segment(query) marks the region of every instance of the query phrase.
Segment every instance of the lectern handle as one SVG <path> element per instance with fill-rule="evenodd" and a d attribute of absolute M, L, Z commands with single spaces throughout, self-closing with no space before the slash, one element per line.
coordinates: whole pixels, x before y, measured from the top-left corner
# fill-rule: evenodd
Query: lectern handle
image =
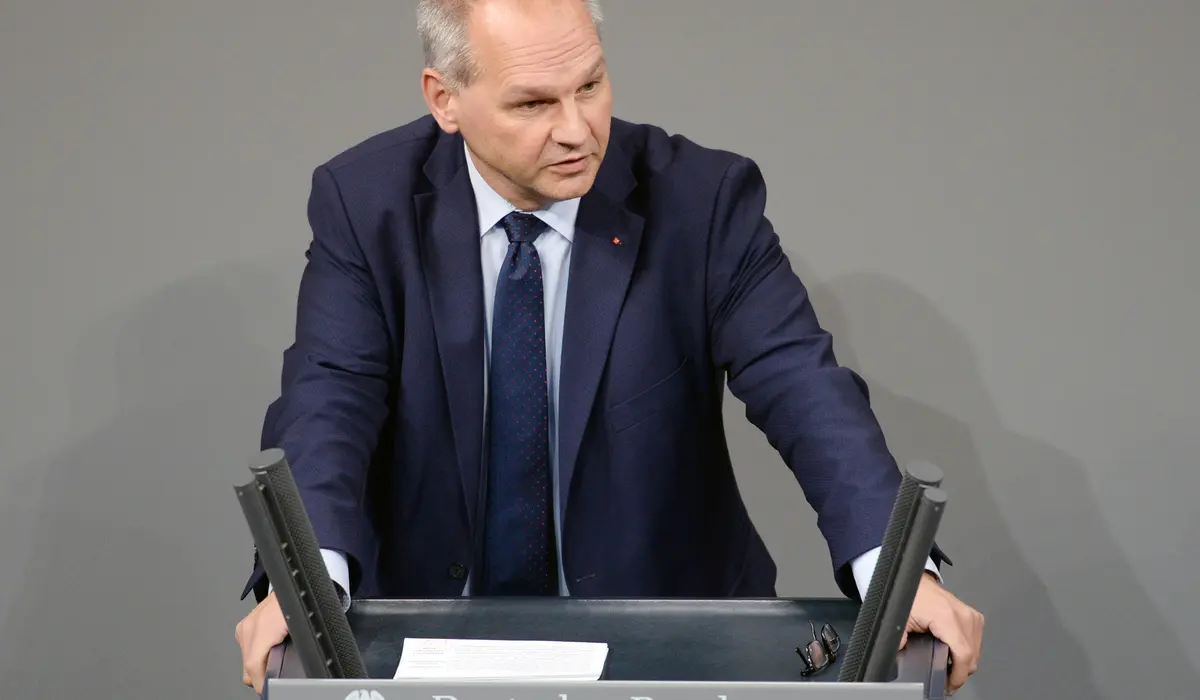
<path fill-rule="evenodd" d="M 927 686 L 927 697 L 933 700 L 945 700 L 945 689 L 948 677 L 950 658 L 948 645 L 934 638 L 929 688 Z"/>
<path fill-rule="evenodd" d="M 268 700 L 269 696 L 270 682 L 273 679 L 282 677 L 283 667 L 283 663 L 286 651 L 287 640 L 272 647 L 269 651 L 266 664 L 264 681 L 261 696 L 261 700 Z"/>
<path fill-rule="evenodd" d="M 948 673 L 949 649 L 946 644 L 927 633 L 909 635 L 905 648 L 897 656 L 897 682 L 920 683 L 924 686 L 924 697 L 930 700 L 945 700 L 945 687 Z"/>
<path fill-rule="evenodd" d="M 267 679 L 283 677 L 283 667 L 285 654 L 287 647 L 286 641 L 273 646 L 270 650 L 267 658 L 266 671 L 265 675 Z"/>

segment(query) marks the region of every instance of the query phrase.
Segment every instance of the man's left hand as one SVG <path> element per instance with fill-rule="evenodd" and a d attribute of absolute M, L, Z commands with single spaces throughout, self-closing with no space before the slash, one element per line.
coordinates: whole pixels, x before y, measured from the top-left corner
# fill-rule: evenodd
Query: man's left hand
<path fill-rule="evenodd" d="M 970 675 L 974 674 L 978 667 L 981 651 L 984 618 L 982 614 L 962 602 L 942 586 L 932 573 L 926 572 L 918 588 L 908 622 L 900 644 L 902 650 L 906 644 L 909 633 L 930 633 L 949 647 L 952 663 L 947 681 L 947 694 L 953 693 L 963 686 Z"/>

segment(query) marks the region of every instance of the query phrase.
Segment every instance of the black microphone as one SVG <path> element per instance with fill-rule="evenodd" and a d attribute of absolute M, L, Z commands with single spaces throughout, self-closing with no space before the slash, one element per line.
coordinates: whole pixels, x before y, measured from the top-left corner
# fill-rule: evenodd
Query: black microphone
<path fill-rule="evenodd" d="M 860 609 L 838 678 L 838 682 L 887 682 L 896 662 L 900 642 L 913 604 L 947 499 L 947 494 L 939 488 L 943 478 L 941 470 L 926 461 L 910 464 L 903 475 L 870 584 Z"/>
<path fill-rule="evenodd" d="M 257 552 L 274 590 L 287 624 L 289 637 L 300 658 L 307 678 L 367 678 L 365 666 L 333 582 L 324 563 L 316 537 L 284 453 L 278 449 L 269 449 L 260 453 L 250 464 L 253 480 L 235 489 L 254 540 Z"/>

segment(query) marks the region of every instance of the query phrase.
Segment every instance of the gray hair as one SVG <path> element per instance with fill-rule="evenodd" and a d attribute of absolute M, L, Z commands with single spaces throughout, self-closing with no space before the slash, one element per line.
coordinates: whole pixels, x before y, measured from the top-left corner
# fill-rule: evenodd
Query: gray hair
<path fill-rule="evenodd" d="M 470 7 L 477 0 L 420 0 L 417 7 L 417 26 L 423 49 L 426 67 L 436 70 L 443 75 L 451 91 L 467 87 L 478 74 L 478 67 L 471 54 L 467 33 L 467 24 Z M 585 4 L 598 32 L 603 19 L 599 0 L 579 0 Z"/>

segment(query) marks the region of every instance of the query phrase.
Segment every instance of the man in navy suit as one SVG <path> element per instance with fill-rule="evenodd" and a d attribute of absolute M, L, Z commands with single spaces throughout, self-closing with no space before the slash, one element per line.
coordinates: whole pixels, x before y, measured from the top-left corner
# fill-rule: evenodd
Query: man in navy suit
<path fill-rule="evenodd" d="M 286 452 L 333 578 L 347 606 L 351 596 L 547 595 L 669 597 L 774 596 L 776 569 L 739 496 L 723 431 L 722 398 L 726 384 L 789 466 L 819 518 L 836 581 L 845 595 L 858 600 L 869 583 L 900 478 L 859 377 L 836 363 L 830 343 L 765 214 L 766 185 L 752 160 L 611 117 L 611 90 L 599 35 L 600 8 L 589 0 L 424 0 L 417 13 L 427 61 L 421 84 L 431 115 L 363 142 L 315 169 L 309 206 L 313 237 L 300 289 L 295 342 L 285 353 L 281 396 L 267 412 L 261 442 Z M 976 669 L 983 618 L 940 586 L 937 567 L 945 558 L 934 548 L 908 629 L 933 632 L 952 647 L 955 689 Z M 282 614 L 257 564 L 242 596 L 254 591 L 259 604 L 238 627 L 246 683 L 260 690 L 266 652 L 286 635 Z"/>

